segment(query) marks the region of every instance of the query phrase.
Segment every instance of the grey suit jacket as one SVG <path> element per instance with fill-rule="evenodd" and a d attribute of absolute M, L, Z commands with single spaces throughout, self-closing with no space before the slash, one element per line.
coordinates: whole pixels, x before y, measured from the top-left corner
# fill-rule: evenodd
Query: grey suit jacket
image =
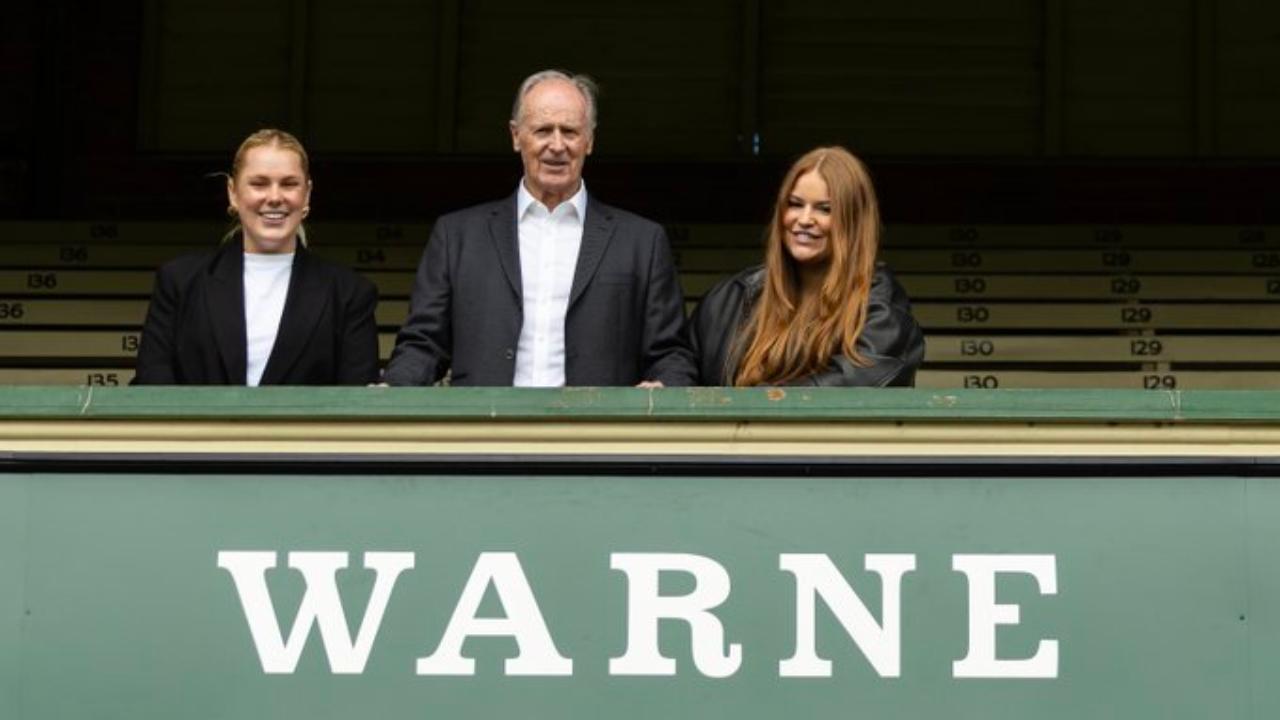
<path fill-rule="evenodd" d="M 515 194 L 507 198 L 446 215 L 437 220 L 417 272 L 409 315 L 400 332 L 384 378 L 391 385 L 423 385 L 438 381 L 451 367 L 453 385 L 506 386 L 513 384 L 517 343 L 524 318 L 517 227 Z M 696 382 L 696 371 L 685 322 L 683 300 L 665 233 L 660 225 L 598 202 L 589 197 L 582 240 L 565 319 L 566 384 L 572 386 L 631 386 L 643 380 L 658 380 L 669 386 L 688 386 Z"/>

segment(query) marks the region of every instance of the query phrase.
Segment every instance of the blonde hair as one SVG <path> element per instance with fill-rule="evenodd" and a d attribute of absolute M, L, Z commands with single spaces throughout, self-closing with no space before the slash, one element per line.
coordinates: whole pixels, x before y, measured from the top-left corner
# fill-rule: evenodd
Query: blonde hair
<path fill-rule="evenodd" d="M 227 177 L 231 183 L 237 182 L 242 171 L 249 151 L 259 147 L 274 147 L 296 153 L 299 157 L 305 180 L 310 181 L 309 157 L 304 147 L 297 137 L 286 131 L 273 128 L 263 128 L 251 134 L 243 140 L 234 155 L 230 172 Z M 243 229 L 238 220 L 234 220 L 231 227 L 223 236 L 221 242 L 226 242 L 238 235 Z M 297 235 L 302 247 L 308 246 L 305 225 L 299 224 Z M 234 218 L 237 212 L 229 205 L 226 212 Z"/>
<path fill-rule="evenodd" d="M 856 342 L 866 323 L 868 297 L 875 270 L 880 230 L 879 208 L 870 176 L 862 162 L 842 147 L 819 147 L 805 154 L 790 168 L 779 191 L 766 240 L 764 287 L 735 352 L 729 357 L 742 357 L 733 376 L 736 387 L 786 383 L 825 370 L 837 350 L 859 366 L 867 362 L 857 351 Z M 828 240 L 830 256 L 824 278 L 817 292 L 802 293 L 798 266 L 786 248 L 784 218 L 790 196 L 799 177 L 815 171 L 826 183 L 832 208 L 832 222 Z"/>

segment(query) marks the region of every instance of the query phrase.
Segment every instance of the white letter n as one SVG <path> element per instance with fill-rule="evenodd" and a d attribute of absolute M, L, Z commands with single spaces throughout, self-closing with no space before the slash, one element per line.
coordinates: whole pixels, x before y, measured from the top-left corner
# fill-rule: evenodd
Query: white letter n
<path fill-rule="evenodd" d="M 312 625 L 318 625 L 329 666 L 335 674 L 359 674 L 363 671 L 395 583 L 402 572 L 414 566 L 414 554 L 407 552 L 368 552 L 364 554 L 364 566 L 375 571 L 375 582 L 355 640 L 350 637 L 346 617 L 336 585 L 336 571 L 348 567 L 348 552 L 289 552 L 288 566 L 301 572 L 305 582 L 305 591 L 287 641 L 283 637 L 264 574 L 278 565 L 277 553 L 270 551 L 219 551 L 216 564 L 231 574 L 264 672 L 270 674 L 289 674 L 294 672 Z"/>
<path fill-rule="evenodd" d="M 817 595 L 822 598 L 875 670 L 881 677 L 898 677 L 900 673 L 900 586 L 903 575 L 915 568 L 915 556 L 911 554 L 866 554 L 865 568 L 880 575 L 882 588 L 881 609 L 883 624 L 877 625 L 874 618 L 826 554 L 784 554 L 779 555 L 780 569 L 793 573 L 796 581 L 796 650 L 793 657 L 779 661 L 779 674 L 783 677 L 831 677 L 831 661 L 818 656 L 816 651 L 815 608 Z"/>

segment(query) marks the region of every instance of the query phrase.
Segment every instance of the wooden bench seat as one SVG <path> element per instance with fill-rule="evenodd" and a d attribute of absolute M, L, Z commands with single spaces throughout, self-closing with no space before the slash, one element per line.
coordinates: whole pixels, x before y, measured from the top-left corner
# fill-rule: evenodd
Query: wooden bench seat
<path fill-rule="evenodd" d="M 1153 301 L 1280 300 L 1280 276 L 1200 275 L 1137 275 L 1033 274 L 935 275 L 902 273 L 898 276 L 913 301 L 952 299 L 1069 300 L 1136 300 Z"/>
<path fill-rule="evenodd" d="M 987 369 L 978 371 L 933 369 L 924 369 L 917 374 L 917 387 L 925 389 L 1015 389 L 1080 388 L 1174 390 L 1225 390 L 1280 389 L 1280 371 L 1034 371 Z M 135 375 L 132 367 L 87 366 L 78 368 L 26 368 L 0 367 L 0 384 L 15 385 L 91 385 L 126 386 Z"/>
<path fill-rule="evenodd" d="M 912 247 L 934 248 L 1013 249 L 1083 249 L 1092 248 L 1125 249 L 1142 248 L 1227 249 L 1280 248 L 1280 227 L 1270 226 L 1122 225 L 1003 225 L 981 226 L 953 225 L 896 225 L 891 223 L 885 228 L 883 246 L 888 249 Z M 748 224 L 679 224 L 667 226 L 673 246 L 694 246 L 762 248 L 763 226 Z"/>
<path fill-rule="evenodd" d="M 5 342 L 0 345 L 0 362 L 7 361 L 13 366 L 15 360 L 54 359 L 89 360 L 93 359 L 112 360 L 128 360 L 130 366 L 137 352 L 140 340 L 140 331 L 76 330 L 6 330 L 3 335 Z M 384 360 L 389 357 L 395 338 L 395 332 L 379 333 L 379 356 Z"/>
<path fill-rule="evenodd" d="M 1070 249 L 999 249 L 887 248 L 880 257 L 897 273 L 1058 273 L 1139 274 L 1208 273 L 1266 275 L 1280 275 L 1280 249 L 1189 250 L 1159 249 L 1088 250 Z M 0 268 L 25 270 L 86 268 L 107 269 L 152 269 L 176 257 L 212 247 L 209 243 L 197 244 L 92 243 L 68 245 L 42 243 L 13 243 L 0 254 Z M 340 244 L 312 243 L 311 250 L 321 256 L 351 268 L 380 270 L 416 270 L 422 255 L 424 245 L 362 245 L 345 241 Z M 763 262 L 760 248 L 690 246 L 674 248 L 675 260 L 681 271 L 727 275 Z"/>
<path fill-rule="evenodd" d="M 1242 331 L 1280 330 L 1280 305 L 1273 303 L 1072 303 L 994 302 L 982 304 L 945 302 L 919 302 L 913 304 L 913 310 L 922 327 L 929 331 L 948 330 L 979 334 L 992 330 L 1216 330 L 1227 328 Z M 58 326 L 139 328 L 145 317 L 148 299 L 87 299 L 44 297 L 27 298 L 0 297 L 0 326 Z M 395 329 L 407 318 L 408 300 L 381 300 L 375 316 L 380 327 Z"/>
<path fill-rule="evenodd" d="M 898 277 L 914 302 L 937 300 L 1040 300 L 1249 301 L 1280 300 L 1280 276 L 1192 275 L 1080 275 L 1003 274 L 969 275 L 900 273 Z M 147 297 L 151 292 L 154 272 L 139 270 L 0 270 L 0 296 L 58 296 Z M 364 274 L 378 285 L 381 296 L 387 298 L 408 298 L 413 284 L 414 272 L 365 270 Z M 686 272 L 680 275 L 686 296 L 691 299 L 699 298 L 725 277 L 724 273 Z"/>
<path fill-rule="evenodd" d="M 194 249 L 213 246 L 229 228 L 229 224 L 221 221 L 153 222 L 18 222 L 0 222 L 0 236 L 15 244 L 26 243 L 71 246 L 109 246 L 135 244 L 151 244 L 189 247 Z M 308 235 L 319 244 L 376 246 L 397 244 L 422 247 L 429 235 L 430 223 L 383 224 L 371 223 L 307 222 Z"/>
<path fill-rule="evenodd" d="M 0 297 L 0 326 L 25 326 L 118 327 L 128 329 L 139 329 L 144 322 L 149 299 L 118 299 L 114 300 L 92 299 L 40 298 L 14 299 Z M 408 301 L 380 301 L 375 315 L 379 327 L 394 329 L 402 323 L 407 315 Z"/>
<path fill-rule="evenodd" d="M 896 273 L 1064 273 L 1143 274 L 1206 273 L 1272 275 L 1280 274 L 1280 249 L 1187 250 L 1162 248 L 1081 250 L 1076 249 L 958 249 L 888 248 L 881 256 Z"/>
<path fill-rule="evenodd" d="M 1229 335 L 1149 335 L 1140 337 L 1084 335 L 1078 336 L 1026 335 L 982 336 L 929 334 L 926 363 L 1136 363 L 1173 362 L 1192 363 L 1247 364 L 1280 363 L 1280 337 L 1263 336 L 1245 337 Z M 79 331 L 39 330 L 8 330 L 0 350 L 0 359 L 61 358 L 130 358 L 136 353 L 139 340 L 138 331 L 83 330 Z M 395 332 L 384 332 L 379 335 L 383 358 L 387 358 L 395 338 Z"/>
<path fill-rule="evenodd" d="M 1280 304 L 1261 302 L 1222 303 L 1158 302 L 1146 303 L 1114 302 L 1080 303 L 994 302 L 982 303 L 931 302 L 913 302 L 913 312 L 925 330 L 950 330 L 980 333 L 986 330 L 1213 330 L 1228 329 L 1244 331 L 1280 330 Z"/>
<path fill-rule="evenodd" d="M 127 386 L 134 376 L 134 370 L 131 363 L 129 367 L 116 367 L 92 366 L 65 368 L 54 368 L 0 367 L 0 385 L 76 385 L 99 386 Z"/>
<path fill-rule="evenodd" d="M 4 333 L 5 342 L 0 346 L 0 361 L 47 359 L 69 359 L 80 360 L 105 359 L 132 359 L 137 353 L 140 335 L 138 331 L 115 331 L 97 330 L 69 331 L 9 330 Z"/>
<path fill-rule="evenodd" d="M 140 328 L 145 318 L 148 301 L 143 299 L 113 300 L 94 299 L 38 298 L 16 299 L 0 297 L 0 327 L 11 326 L 68 326 Z"/>
<path fill-rule="evenodd" d="M 59 296 L 134 297 L 148 298 L 152 290 L 155 271 L 127 270 L 100 270 L 77 269 L 73 270 L 0 270 L 0 296 Z M 365 271 L 365 275 L 377 285 L 381 296 L 408 298 L 413 282 L 413 273 L 401 271 L 391 272 Z"/>
<path fill-rule="evenodd" d="M 1010 370 L 988 369 L 972 370 L 924 369 L 917 374 L 916 387 L 930 389 L 998 389 L 1092 388 L 1111 389 L 1184 390 L 1225 390 L 1280 389 L 1280 371 L 1251 371 L 1229 370 L 1214 371 L 1192 370 L 1170 371 L 1142 371 Z"/>
<path fill-rule="evenodd" d="M 1247 364 L 1280 363 L 1280 337 L 1269 336 L 1205 335 L 1146 335 L 1138 337 L 1115 335 L 1012 335 L 986 336 L 929 334 L 925 362 L 930 363 L 1164 363 L 1171 362 L 1188 363 Z"/>

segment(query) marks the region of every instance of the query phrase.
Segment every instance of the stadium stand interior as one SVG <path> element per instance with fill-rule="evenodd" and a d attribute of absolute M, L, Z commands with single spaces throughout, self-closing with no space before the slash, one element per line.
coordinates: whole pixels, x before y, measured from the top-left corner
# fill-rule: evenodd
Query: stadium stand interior
<path fill-rule="evenodd" d="M 589 72 L 601 80 L 600 134 L 585 176 L 592 194 L 667 225 L 691 305 L 719 278 L 758 261 L 760 232 L 789 159 L 816 144 L 843 143 L 869 161 L 888 228 L 882 256 L 906 285 L 929 341 L 919 386 L 934 388 L 1082 387 L 1171 389 L 1280 387 L 1280 229 L 1280 98 L 1275 89 L 1275 7 L 1235 0 L 1167 4 L 1157 13 L 1143 2 L 817 3 L 655 0 L 604 7 L 588 0 L 568 0 L 551 8 L 504 0 L 483 3 L 299 0 L 289 3 L 125 0 L 99 4 L 21 4 L 9 10 L 0 40 L 0 265 L 0 383 L 126 384 L 156 266 L 221 237 L 221 177 L 231 150 L 250 130 L 269 124 L 295 131 L 311 149 L 316 187 L 314 249 L 371 276 L 380 287 L 384 355 L 404 314 L 412 274 L 435 216 L 511 192 L 519 173 L 504 127 L 514 84 L 532 69 L 557 65 Z M 549 44 L 526 29 L 545 20 L 573 42 Z"/>
<path fill-rule="evenodd" d="M 1280 250 L 1277 229 L 1173 226 L 904 226 L 887 230 L 884 257 L 907 288 L 928 338 L 928 353 L 917 385 L 935 388 L 1085 387 L 1175 389 L 1280 387 L 1280 313 Z M 6 383 L 127 384 L 156 266 L 200 247 L 172 242 L 173 238 L 217 236 L 219 228 L 205 224 L 143 223 L 10 223 L 0 227 L 5 236 L 25 240 L 8 246 L 0 270 L 0 380 Z M 413 272 L 430 229 L 425 225 L 318 224 L 311 231 L 314 251 L 364 272 L 380 288 L 379 322 L 384 360 L 405 316 Z M 719 279 L 759 261 L 759 226 L 711 224 L 669 228 L 690 307 Z"/>

